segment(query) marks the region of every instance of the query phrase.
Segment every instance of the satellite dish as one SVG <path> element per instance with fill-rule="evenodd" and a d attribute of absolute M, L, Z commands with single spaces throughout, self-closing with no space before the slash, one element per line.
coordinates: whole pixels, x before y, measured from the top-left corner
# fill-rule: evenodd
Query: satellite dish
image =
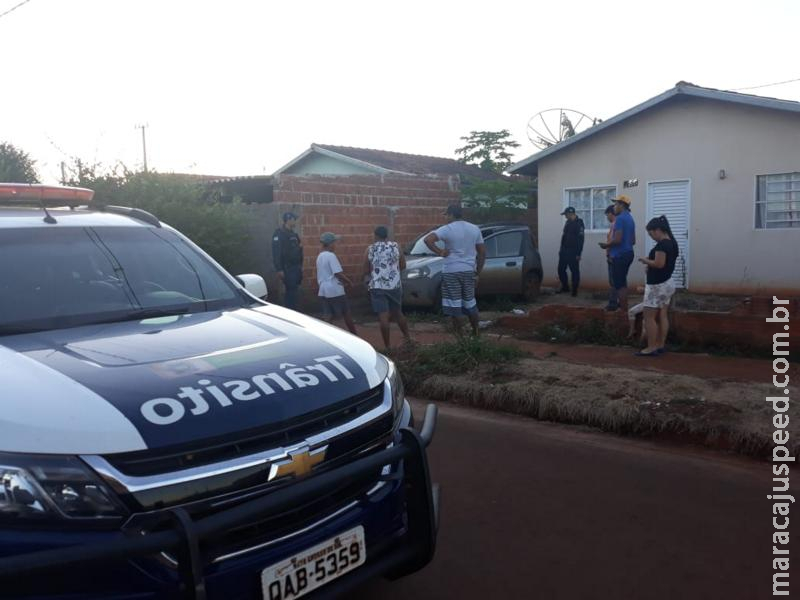
<path fill-rule="evenodd" d="M 527 135 L 532 144 L 541 150 L 559 143 L 572 136 L 599 123 L 601 119 L 591 117 L 579 111 L 563 108 L 554 108 L 539 112 L 530 119 L 527 126 Z"/>

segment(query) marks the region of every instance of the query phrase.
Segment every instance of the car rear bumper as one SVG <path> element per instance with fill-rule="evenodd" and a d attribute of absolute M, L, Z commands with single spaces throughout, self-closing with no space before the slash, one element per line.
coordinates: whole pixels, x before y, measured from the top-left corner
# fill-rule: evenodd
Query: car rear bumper
<path fill-rule="evenodd" d="M 37 546 L 36 532 L 0 531 L 0 553 L 16 547 L 16 555 L 0 558 L 0 587 L 3 598 L 96 599 L 223 598 L 227 600 L 261 598 L 260 576 L 263 569 L 359 524 L 365 531 L 368 562 L 317 590 L 310 598 L 340 597 L 364 582 L 380 576 L 399 577 L 424 567 L 433 557 L 438 526 L 438 489 L 430 483 L 426 452 L 435 428 L 436 407 L 429 405 L 420 434 L 408 428 L 401 429 L 399 442 L 391 447 L 219 513 L 193 521 L 183 509 L 173 509 L 174 520 L 171 528 L 134 537 L 115 532 L 98 532 L 82 536 L 83 543 L 78 544 L 66 533 L 49 538 L 51 549 L 19 553 L 19 548 Z M 396 465 L 369 494 L 331 515 L 323 516 L 315 526 L 222 560 L 209 561 L 203 554 L 204 540 L 267 515 L 278 513 L 296 503 L 326 494 L 343 481 L 379 471 L 387 465 Z M 169 566 L 156 558 L 164 551 L 177 558 L 177 565 Z M 37 541 L 42 548 L 48 537 L 42 532 Z"/>

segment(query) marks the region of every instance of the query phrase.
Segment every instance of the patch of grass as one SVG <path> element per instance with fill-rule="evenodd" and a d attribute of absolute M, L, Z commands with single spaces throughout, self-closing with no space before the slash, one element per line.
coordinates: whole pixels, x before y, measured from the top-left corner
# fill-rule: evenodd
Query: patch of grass
<path fill-rule="evenodd" d="M 404 314 L 410 322 L 431 323 L 436 323 L 440 322 L 445 318 L 435 309 L 414 308 L 416 309 L 410 309 L 404 310 Z"/>
<path fill-rule="evenodd" d="M 508 367 L 518 362 L 526 354 L 521 350 L 512 346 L 505 345 L 479 337 L 464 337 L 456 340 L 417 347 L 414 352 L 392 356 L 397 362 L 407 390 L 412 394 L 425 379 L 434 375 L 462 375 L 481 370 L 495 377 Z"/>
<path fill-rule="evenodd" d="M 574 344 L 579 343 L 613 346 L 627 345 L 630 341 L 618 330 L 609 326 L 600 319 L 590 319 L 575 325 L 570 325 L 564 322 L 549 323 L 541 326 L 535 331 L 534 338 L 538 341 L 556 343 Z"/>

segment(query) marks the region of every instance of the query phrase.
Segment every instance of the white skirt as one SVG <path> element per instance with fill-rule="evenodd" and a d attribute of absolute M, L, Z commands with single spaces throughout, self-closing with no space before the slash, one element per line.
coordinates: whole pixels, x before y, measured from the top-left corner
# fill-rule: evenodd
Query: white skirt
<path fill-rule="evenodd" d="M 675 282 L 671 278 L 665 282 L 658 284 L 646 284 L 643 303 L 646 308 L 661 308 L 669 305 L 670 301 L 676 290 Z"/>

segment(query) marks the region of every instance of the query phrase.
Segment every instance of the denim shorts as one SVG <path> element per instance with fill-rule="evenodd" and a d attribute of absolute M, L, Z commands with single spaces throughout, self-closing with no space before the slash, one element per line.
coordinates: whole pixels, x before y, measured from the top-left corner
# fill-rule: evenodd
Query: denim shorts
<path fill-rule="evenodd" d="M 397 288 L 393 289 L 370 289 L 370 295 L 371 303 L 374 313 L 379 314 L 394 311 L 400 311 L 402 304 L 402 288 Z"/>
<path fill-rule="evenodd" d="M 322 303 L 323 313 L 326 317 L 331 317 L 338 318 L 343 316 L 349 312 L 349 306 L 346 295 L 339 296 L 330 298 L 326 297 L 320 297 Z"/>

